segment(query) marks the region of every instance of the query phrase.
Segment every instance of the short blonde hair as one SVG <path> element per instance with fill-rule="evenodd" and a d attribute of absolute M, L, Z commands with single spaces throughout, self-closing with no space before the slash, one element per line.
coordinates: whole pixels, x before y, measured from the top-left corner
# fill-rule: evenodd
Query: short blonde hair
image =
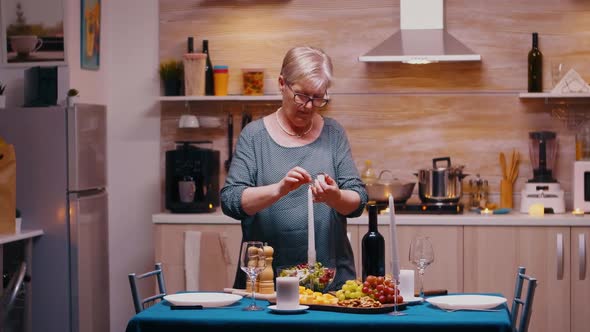
<path fill-rule="evenodd" d="M 282 66 L 281 74 L 286 81 L 292 84 L 305 82 L 306 85 L 315 90 L 326 90 L 331 85 L 332 73 L 333 69 L 332 62 L 329 56 L 321 49 L 307 46 L 291 48 L 285 55 Z"/>

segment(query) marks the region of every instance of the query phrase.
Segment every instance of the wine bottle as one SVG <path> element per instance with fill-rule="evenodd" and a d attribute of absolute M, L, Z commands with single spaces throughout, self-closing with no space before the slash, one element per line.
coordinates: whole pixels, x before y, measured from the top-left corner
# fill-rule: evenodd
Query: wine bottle
<path fill-rule="evenodd" d="M 206 62 L 205 75 L 205 94 L 208 95 L 214 95 L 214 75 L 213 68 L 210 55 L 208 48 L 208 40 L 203 40 L 203 53 L 207 54 Z"/>
<path fill-rule="evenodd" d="M 194 53 L 194 38 L 192 37 L 188 37 L 187 40 L 187 53 Z"/>
<path fill-rule="evenodd" d="M 538 33 L 534 32 L 532 35 L 532 48 L 528 54 L 528 92 L 543 92 L 542 83 L 543 80 L 542 75 L 542 54 L 538 46 Z"/>
<path fill-rule="evenodd" d="M 362 239 L 362 280 L 364 281 L 368 275 L 379 276 L 385 276 L 385 245 L 383 236 L 378 231 L 377 220 L 378 213 L 376 204 L 370 204 L 368 208 L 369 214 L 369 229 Z"/>

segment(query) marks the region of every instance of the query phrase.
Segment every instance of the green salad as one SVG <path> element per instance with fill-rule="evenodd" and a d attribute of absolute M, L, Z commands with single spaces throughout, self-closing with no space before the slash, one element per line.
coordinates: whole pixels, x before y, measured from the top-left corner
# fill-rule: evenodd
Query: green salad
<path fill-rule="evenodd" d="M 324 267 L 320 262 L 316 262 L 313 269 L 309 268 L 307 263 L 301 264 L 294 266 L 281 269 L 280 268 L 279 277 L 292 276 L 299 278 L 299 285 L 309 288 L 315 291 L 323 292 L 329 284 L 333 281 L 335 274 L 335 268 Z"/>

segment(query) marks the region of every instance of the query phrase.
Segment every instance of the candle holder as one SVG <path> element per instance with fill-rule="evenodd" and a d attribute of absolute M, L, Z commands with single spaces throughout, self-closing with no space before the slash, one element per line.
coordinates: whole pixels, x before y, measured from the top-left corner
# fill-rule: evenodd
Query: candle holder
<path fill-rule="evenodd" d="M 573 215 L 579 217 L 583 217 L 585 213 L 584 212 L 584 211 L 578 208 L 575 208 L 572 212 Z"/>
<path fill-rule="evenodd" d="M 489 216 L 493 215 L 493 210 L 491 210 L 487 208 L 486 208 L 482 210 L 481 210 L 480 214 L 485 216 Z"/>

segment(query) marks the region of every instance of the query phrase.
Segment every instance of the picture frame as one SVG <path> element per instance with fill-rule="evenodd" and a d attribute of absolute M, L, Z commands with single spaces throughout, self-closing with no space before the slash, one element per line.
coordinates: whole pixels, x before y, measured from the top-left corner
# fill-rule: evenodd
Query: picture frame
<path fill-rule="evenodd" d="M 80 60 L 81 68 L 91 70 L 98 70 L 100 63 L 100 51 L 101 13 L 101 0 L 81 0 L 81 29 L 80 33 L 81 37 L 80 48 Z"/>
<path fill-rule="evenodd" d="M 0 5 L 0 54 L 3 66 L 59 65 L 65 65 L 66 53 L 64 30 L 64 0 L 1 0 Z"/>

